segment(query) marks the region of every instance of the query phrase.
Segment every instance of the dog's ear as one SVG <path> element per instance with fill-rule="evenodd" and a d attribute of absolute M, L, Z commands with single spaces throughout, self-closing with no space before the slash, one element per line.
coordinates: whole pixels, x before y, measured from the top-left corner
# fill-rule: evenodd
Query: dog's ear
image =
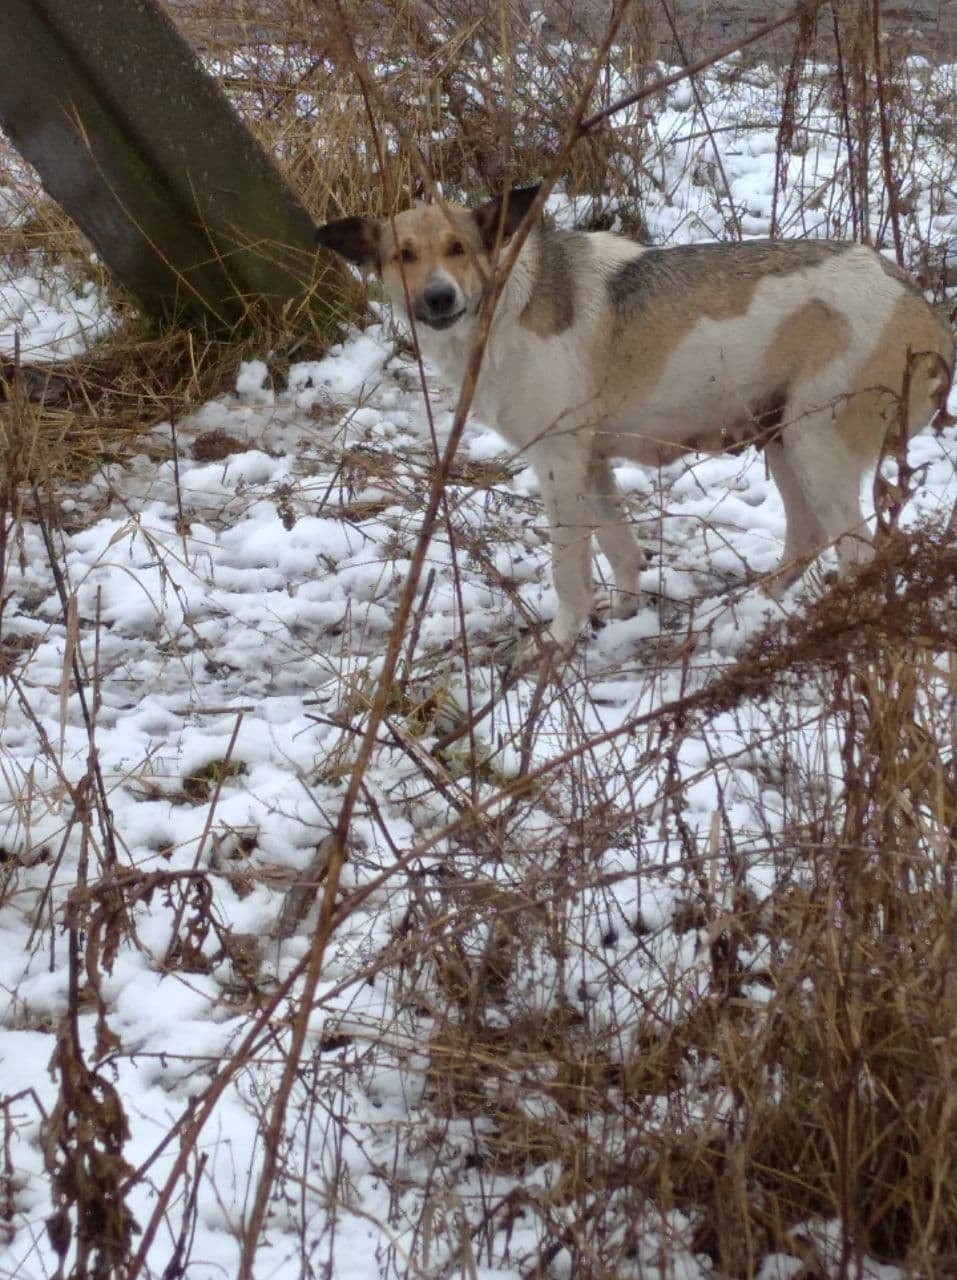
<path fill-rule="evenodd" d="M 317 243 L 333 251 L 364 270 L 378 269 L 379 264 L 379 245 L 381 233 L 380 223 L 374 219 L 358 217 L 348 217 L 325 224 L 316 230 L 314 238 Z"/>
<path fill-rule="evenodd" d="M 494 198 L 474 211 L 474 216 L 484 245 L 487 250 L 493 249 L 501 233 L 502 240 L 509 238 L 517 229 L 538 193 L 541 184 L 531 186 L 515 188 L 502 196 Z"/>

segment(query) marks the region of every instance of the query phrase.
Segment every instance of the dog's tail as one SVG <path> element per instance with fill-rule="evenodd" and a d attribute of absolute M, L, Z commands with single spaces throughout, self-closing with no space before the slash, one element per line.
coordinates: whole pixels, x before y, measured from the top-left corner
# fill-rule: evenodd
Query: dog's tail
<path fill-rule="evenodd" d="M 908 423 L 911 430 L 931 422 L 937 432 L 956 423 L 957 419 L 948 412 L 947 404 L 954 377 L 954 356 L 949 360 L 938 351 L 923 351 L 912 354 L 909 366 L 907 394 Z"/>

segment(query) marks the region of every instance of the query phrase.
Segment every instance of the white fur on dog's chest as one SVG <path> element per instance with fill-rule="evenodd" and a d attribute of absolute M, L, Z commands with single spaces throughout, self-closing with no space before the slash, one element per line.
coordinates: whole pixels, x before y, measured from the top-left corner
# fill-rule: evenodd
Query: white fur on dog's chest
<path fill-rule="evenodd" d="M 566 333 L 545 338 L 509 325 L 500 333 L 494 320 L 483 354 L 469 413 L 497 429 L 514 448 L 525 448 L 542 437 L 545 424 L 549 434 L 560 433 L 580 416 L 581 407 L 595 398 L 581 362 L 582 333 L 577 325 Z M 419 336 L 422 354 L 453 392 L 459 392 L 465 382 L 472 346 L 439 333 Z"/>

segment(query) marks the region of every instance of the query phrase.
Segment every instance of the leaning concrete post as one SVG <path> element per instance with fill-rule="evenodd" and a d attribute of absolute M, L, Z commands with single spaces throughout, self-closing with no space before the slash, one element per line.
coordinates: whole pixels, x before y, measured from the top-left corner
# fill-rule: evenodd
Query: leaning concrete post
<path fill-rule="evenodd" d="M 0 0 L 0 124 L 26 159 L 36 167 L 46 188 L 84 231 L 109 269 L 151 317 L 199 319 L 216 330 L 235 326 L 262 305 L 275 314 L 302 302 L 317 270 L 312 221 L 267 154 L 240 121 L 156 0 Z M 358 302 L 355 282 L 330 255 L 318 259 L 321 275 L 308 304 L 322 332 L 331 337 L 336 321 L 347 318 Z"/>

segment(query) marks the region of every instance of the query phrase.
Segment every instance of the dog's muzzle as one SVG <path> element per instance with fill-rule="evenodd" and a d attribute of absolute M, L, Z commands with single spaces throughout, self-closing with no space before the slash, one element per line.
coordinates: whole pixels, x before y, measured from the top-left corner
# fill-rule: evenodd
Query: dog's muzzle
<path fill-rule="evenodd" d="M 437 281 L 426 286 L 422 293 L 414 310 L 415 320 L 436 329 L 446 329 L 455 323 L 465 312 L 466 308 L 461 306 L 458 291 L 451 283 Z"/>

